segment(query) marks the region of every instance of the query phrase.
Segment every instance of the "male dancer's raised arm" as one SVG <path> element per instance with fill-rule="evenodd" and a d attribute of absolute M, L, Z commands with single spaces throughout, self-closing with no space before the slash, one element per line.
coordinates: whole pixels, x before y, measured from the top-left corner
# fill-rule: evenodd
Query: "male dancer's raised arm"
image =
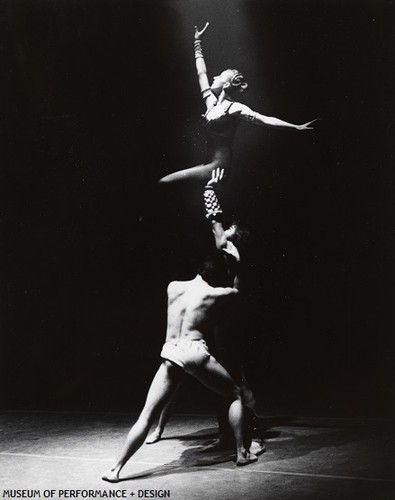
<path fill-rule="evenodd" d="M 239 284 L 238 268 L 238 264 L 240 260 L 240 255 L 236 246 L 232 243 L 231 238 L 237 229 L 234 225 L 225 230 L 223 226 L 222 219 L 223 212 L 216 194 L 216 187 L 220 182 L 225 174 L 223 169 L 218 168 L 213 170 L 211 178 L 205 187 L 203 193 L 206 217 L 209 221 L 217 250 L 222 253 L 225 260 L 228 278 L 227 286 L 237 289 Z M 160 440 L 167 422 L 173 413 L 177 402 L 181 396 L 185 387 L 185 383 L 179 384 L 173 396 L 162 411 L 156 429 L 147 437 L 146 444 L 153 444 Z"/>

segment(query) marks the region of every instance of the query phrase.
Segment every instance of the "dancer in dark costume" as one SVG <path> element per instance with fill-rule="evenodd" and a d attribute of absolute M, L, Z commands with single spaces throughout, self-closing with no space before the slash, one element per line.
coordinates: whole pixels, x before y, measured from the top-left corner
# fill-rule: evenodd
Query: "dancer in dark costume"
<path fill-rule="evenodd" d="M 162 178 L 158 183 L 162 184 L 174 183 L 184 180 L 200 181 L 203 185 L 210 179 L 212 171 L 217 168 L 223 169 L 225 177 L 229 175 L 231 167 L 233 139 L 238 126 L 241 121 L 246 121 L 254 124 L 303 130 L 312 129 L 311 125 L 315 120 L 299 125 L 293 124 L 277 118 L 266 116 L 252 110 L 247 106 L 238 101 L 249 86 L 242 73 L 234 69 L 227 69 L 214 78 L 210 86 L 202 49 L 201 38 L 210 23 L 206 23 L 205 27 L 200 32 L 195 26 L 195 53 L 197 73 L 202 96 L 206 106 L 206 111 L 204 118 L 208 139 L 208 161 L 201 165 L 172 173 Z"/>

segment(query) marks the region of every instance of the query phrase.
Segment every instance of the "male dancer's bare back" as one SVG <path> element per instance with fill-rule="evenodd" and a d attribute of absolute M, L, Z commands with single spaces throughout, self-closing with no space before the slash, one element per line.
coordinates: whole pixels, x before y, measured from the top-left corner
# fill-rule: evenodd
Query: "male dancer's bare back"
<path fill-rule="evenodd" d="M 236 439 L 237 465 L 246 465 L 257 460 L 256 456 L 245 449 L 243 439 L 243 406 L 241 400 L 240 391 L 228 373 L 209 352 L 204 337 L 211 332 L 214 317 L 218 314 L 222 303 L 227 302 L 238 293 L 237 288 L 212 286 L 205 279 L 210 280 L 210 274 L 203 271 L 192 280 L 171 282 L 168 286 L 168 314 L 166 340 L 161 353 L 162 362 L 151 384 L 144 407 L 138 419 L 129 432 L 119 458 L 112 468 L 101 478 L 112 483 L 119 481 L 119 473 L 128 460 L 142 446 L 157 413 L 161 411 L 171 397 L 183 376 L 183 371 L 193 376 L 210 389 L 228 399 L 230 403 L 228 414 L 229 422 Z"/>
<path fill-rule="evenodd" d="M 212 321 L 215 314 L 215 308 L 214 306 L 225 299 L 230 298 L 238 293 L 238 289 L 231 287 L 216 287 L 210 286 L 199 273 L 193 280 L 187 281 L 174 281 L 169 284 L 167 289 L 168 303 L 168 317 L 167 324 L 166 341 L 182 338 L 193 340 L 198 340 L 202 339 L 211 332 L 213 325 Z"/>

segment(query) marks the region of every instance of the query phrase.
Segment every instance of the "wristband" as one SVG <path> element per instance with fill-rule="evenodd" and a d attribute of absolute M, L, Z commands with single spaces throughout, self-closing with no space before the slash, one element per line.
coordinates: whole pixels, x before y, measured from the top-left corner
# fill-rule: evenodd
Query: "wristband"
<path fill-rule="evenodd" d="M 213 95 L 213 93 L 210 87 L 207 88 L 202 90 L 201 89 L 202 98 L 205 99 L 212 95 Z"/>
<path fill-rule="evenodd" d="M 200 39 L 196 39 L 194 43 L 195 59 L 199 58 L 203 58 L 203 52 L 202 48 L 201 41 Z"/>
<path fill-rule="evenodd" d="M 222 210 L 214 189 L 212 185 L 206 185 L 203 193 L 206 216 L 207 219 L 217 219 L 219 215 L 222 215 Z"/>

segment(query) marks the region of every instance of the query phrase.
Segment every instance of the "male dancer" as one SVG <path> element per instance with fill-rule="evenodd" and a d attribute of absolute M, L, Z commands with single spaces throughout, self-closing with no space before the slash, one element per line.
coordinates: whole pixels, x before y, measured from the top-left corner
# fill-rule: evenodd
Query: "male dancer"
<path fill-rule="evenodd" d="M 120 471 L 132 455 L 142 446 L 157 413 L 161 411 L 171 397 L 186 373 L 192 375 L 208 388 L 222 396 L 229 402 L 228 418 L 236 443 L 236 465 L 241 466 L 257 461 L 257 456 L 245 449 L 243 431 L 243 405 L 241 399 L 240 389 L 234 382 L 228 373 L 210 353 L 204 338 L 213 333 L 214 326 L 220 322 L 220 316 L 224 307 L 232 307 L 232 301 L 239 291 L 233 286 L 226 286 L 229 279 L 228 268 L 222 257 L 217 255 L 205 261 L 199 268 L 196 277 L 189 281 L 173 281 L 168 286 L 168 314 L 166 340 L 161 353 L 162 362 L 151 384 L 144 407 L 138 419 L 131 429 L 118 459 L 111 469 L 101 478 L 110 482 L 118 482 Z"/>
<path fill-rule="evenodd" d="M 247 384 L 239 353 L 240 340 L 232 339 L 232 333 L 235 328 L 233 315 L 229 311 L 235 307 L 228 309 L 227 313 L 221 316 L 221 324 L 216 326 L 214 330 L 216 357 L 229 373 L 241 390 L 242 403 L 245 407 L 244 418 L 244 427 L 245 447 L 249 450 L 251 443 L 254 417 L 256 416 L 256 403 L 254 395 Z M 225 230 L 222 221 L 222 210 L 216 194 L 216 187 L 223 178 L 224 170 L 217 168 L 212 171 L 212 177 L 205 187 L 204 192 L 204 197 L 206 216 L 210 223 L 216 248 L 226 264 L 228 284 L 233 283 L 234 287 L 239 288 L 240 282 L 239 268 L 240 264 L 240 255 L 238 247 L 240 243 L 240 229 L 234 224 Z M 208 450 L 228 449 L 234 446 L 234 442 L 231 430 L 228 425 L 226 414 L 226 408 L 220 401 L 217 411 L 219 426 L 219 439 L 205 449 Z M 147 439 L 146 444 L 153 444 L 160 440 L 166 424 L 173 412 L 174 407 L 184 388 L 184 384 L 179 384 L 171 399 L 161 412 L 157 426 Z M 254 453 L 259 454 L 265 451 L 265 447 L 260 443 L 253 443 Z"/>

